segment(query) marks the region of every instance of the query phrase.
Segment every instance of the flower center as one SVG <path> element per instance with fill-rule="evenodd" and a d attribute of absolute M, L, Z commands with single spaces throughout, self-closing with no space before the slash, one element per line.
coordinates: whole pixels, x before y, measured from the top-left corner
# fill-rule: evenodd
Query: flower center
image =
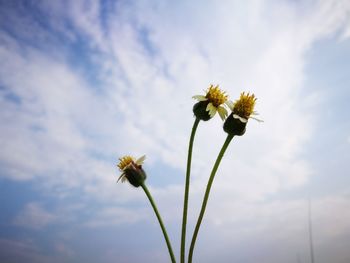
<path fill-rule="evenodd" d="M 241 93 L 240 97 L 235 103 L 233 109 L 233 113 L 236 114 L 241 117 L 248 119 L 253 112 L 254 112 L 254 108 L 256 100 L 256 98 L 254 94 L 251 94 L 251 96 L 248 92 L 246 95 L 243 91 L 243 93 Z"/>
<path fill-rule="evenodd" d="M 211 86 L 208 88 L 206 96 L 205 96 L 208 100 L 210 102 L 216 107 L 220 106 L 222 104 L 227 101 L 228 96 L 224 92 L 220 90 L 218 85 L 214 87 L 213 85 L 209 85 Z"/>
<path fill-rule="evenodd" d="M 130 156 L 125 156 L 121 158 L 119 158 L 119 162 L 120 161 L 118 165 L 117 165 L 120 170 L 122 171 L 129 165 L 134 162 L 134 158 Z"/>

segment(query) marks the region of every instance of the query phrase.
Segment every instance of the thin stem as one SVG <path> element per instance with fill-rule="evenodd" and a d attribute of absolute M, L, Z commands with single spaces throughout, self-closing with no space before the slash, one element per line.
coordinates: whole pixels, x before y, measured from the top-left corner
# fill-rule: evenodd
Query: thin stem
<path fill-rule="evenodd" d="M 196 240 L 202 220 L 205 212 L 208 199 L 211 188 L 215 175 L 220 163 L 223 156 L 226 150 L 234 135 L 228 135 L 221 149 L 214 165 L 208 181 L 200 213 L 197 222 L 192 239 L 189 252 L 188 263 L 192 262 L 193 253 L 195 245 Z"/>
<path fill-rule="evenodd" d="M 186 233 L 187 217 L 188 203 L 188 199 L 190 183 L 191 162 L 192 158 L 192 151 L 195 134 L 199 123 L 200 119 L 196 118 L 193 125 L 189 143 L 188 153 L 187 164 L 186 176 L 185 187 L 184 199 L 183 212 L 182 226 L 181 241 L 181 253 L 180 257 L 181 263 L 185 263 L 185 253 Z"/>
<path fill-rule="evenodd" d="M 308 213 L 309 229 L 309 237 L 310 249 L 310 253 L 311 261 L 312 263 L 316 262 L 314 260 L 314 254 L 313 243 L 312 226 L 311 208 L 311 201 L 309 198 L 308 203 Z"/>
<path fill-rule="evenodd" d="M 176 263 L 176 258 L 175 260 L 174 254 L 172 249 L 171 244 L 168 237 L 167 232 L 162 221 L 161 217 L 159 213 L 156 205 L 148 189 L 144 183 L 142 183 L 141 186 L 142 187 L 150 202 L 152 206 L 158 220 L 164 236 L 168 249 L 171 259 L 172 263 Z"/>

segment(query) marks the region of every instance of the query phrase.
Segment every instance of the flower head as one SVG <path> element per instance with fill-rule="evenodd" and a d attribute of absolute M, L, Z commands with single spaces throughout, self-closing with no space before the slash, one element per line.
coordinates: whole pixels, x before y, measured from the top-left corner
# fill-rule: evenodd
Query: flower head
<path fill-rule="evenodd" d="M 247 121 L 250 116 L 255 113 L 254 111 L 254 107 L 257 99 L 256 98 L 254 94 L 250 95 L 249 93 L 245 94 L 245 92 L 242 92 L 239 99 L 233 104 L 233 106 L 232 110 L 234 114 L 241 118 L 243 118 Z"/>
<path fill-rule="evenodd" d="M 118 179 L 118 182 L 120 179 L 123 183 L 127 179 L 133 186 L 138 187 L 143 183 L 146 178 L 146 174 L 142 168 L 142 165 L 145 159 L 145 155 L 136 160 L 132 157 L 127 155 L 126 156 L 119 158 L 119 164 L 117 165 L 119 169 L 122 173 Z"/>
<path fill-rule="evenodd" d="M 219 114 L 223 121 L 228 113 L 224 106 L 221 105 L 225 104 L 228 105 L 228 95 L 224 91 L 220 90 L 219 86 L 210 85 L 206 92 L 206 95 L 196 95 L 192 97 L 199 101 L 193 106 L 193 111 L 196 117 L 202 120 L 206 121 L 213 117 L 217 111 Z"/>
<path fill-rule="evenodd" d="M 254 111 L 254 107 L 257 99 L 254 94 L 252 94 L 243 92 L 240 94 L 240 98 L 233 103 L 229 105 L 232 112 L 226 120 L 224 124 L 224 129 L 227 133 L 235 135 L 243 135 L 245 132 L 247 122 L 250 117 L 256 120 L 262 121 L 252 116 L 258 114 Z"/>

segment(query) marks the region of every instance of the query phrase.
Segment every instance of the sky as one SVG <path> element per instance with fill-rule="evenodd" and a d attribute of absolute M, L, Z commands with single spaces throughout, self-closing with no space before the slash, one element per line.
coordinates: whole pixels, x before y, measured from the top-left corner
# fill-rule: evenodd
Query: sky
<path fill-rule="evenodd" d="M 120 173 L 116 166 L 119 157 L 129 154 L 138 157 L 146 154 L 147 158 L 143 166 L 148 176 L 146 182 L 157 204 L 166 226 L 177 258 L 179 253 L 186 160 L 189 137 L 194 120 L 192 109 L 194 102 L 192 95 L 203 94 L 210 84 L 218 84 L 235 101 L 242 91 L 253 92 L 258 99 L 255 108 L 263 122 L 249 121 L 245 135 L 233 139 L 223 159 L 214 183 L 194 253 L 194 262 L 299 263 L 310 262 L 308 205 L 310 199 L 315 263 L 350 263 L 350 181 L 349 177 L 350 143 L 350 105 L 350 2 L 345 0 L 191 1 L 147 1 L 77 0 L 73 1 L 25 0 L 0 0 L 0 262 L 170 262 L 163 236 L 151 207 L 142 189 L 116 182 Z M 211 121 L 200 122 L 194 143 L 187 237 L 187 248 L 191 238 L 210 171 L 225 138 L 220 118 L 216 116 Z"/>

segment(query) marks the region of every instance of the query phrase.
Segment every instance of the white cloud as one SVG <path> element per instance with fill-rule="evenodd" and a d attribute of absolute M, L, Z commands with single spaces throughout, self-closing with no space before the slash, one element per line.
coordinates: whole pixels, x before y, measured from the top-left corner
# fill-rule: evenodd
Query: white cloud
<path fill-rule="evenodd" d="M 176 25 L 177 13 L 169 12 L 168 6 L 159 4 L 149 6 L 125 6 L 121 15 L 112 16 L 108 24 L 109 36 L 105 41 L 110 45 L 112 54 L 102 47 L 101 51 L 112 58 L 111 62 L 103 61 L 107 71 L 101 73 L 109 85 L 105 88 L 107 97 L 93 91 L 80 73 L 76 73 L 62 58 L 52 57 L 29 49 L 25 59 L 17 49 L 2 48 L 2 59 L 9 62 L 2 72 L 2 77 L 6 85 L 22 99 L 22 105 L 15 107 L 4 101 L 7 112 L 6 121 L 10 123 L 4 142 L 4 153 L 14 153 L 2 157 L 7 173 L 19 179 L 27 179 L 61 167 L 65 174 L 89 174 L 83 164 L 88 163 L 112 172 L 107 163 L 92 159 L 86 152 L 90 150 L 109 154 L 127 152 L 147 153 L 153 162 L 159 159 L 171 166 L 183 169 L 186 156 L 187 138 L 192 120 L 191 105 L 193 101 L 184 99 L 203 90 L 213 80 L 223 83 L 223 88 L 238 97 L 238 89 L 233 93 L 232 87 L 253 87 L 259 98 L 257 107 L 266 121 L 263 125 L 250 124 L 249 141 L 235 150 L 243 153 L 245 148 L 251 149 L 259 140 L 259 153 L 248 154 L 265 171 L 263 176 L 270 177 L 271 187 L 265 186 L 266 192 L 275 191 L 285 186 L 302 184 L 310 173 L 307 163 L 297 159 L 302 146 L 312 133 L 312 117 L 297 109 L 303 102 L 301 98 L 303 76 L 304 54 L 315 40 L 336 30 L 341 24 L 346 11 L 335 4 L 320 4 L 314 9 L 308 9 L 303 16 L 286 3 L 272 7 L 267 15 L 265 6 L 253 1 L 246 9 L 251 17 L 246 26 L 239 25 L 233 20 L 227 20 L 227 12 L 236 6 L 209 6 L 192 18 L 193 26 L 184 28 L 183 24 Z M 82 31 L 93 30 L 90 37 L 98 42 L 102 35 L 98 15 L 99 6 L 80 2 L 72 8 L 74 24 Z M 195 161 L 213 159 L 224 135 L 216 135 L 218 127 L 205 123 L 200 128 L 207 127 L 202 137 L 198 133 L 197 144 L 207 148 Z M 142 26 L 147 29 L 149 41 L 158 51 L 151 57 L 140 40 L 139 30 Z M 176 7 L 189 14 L 195 10 L 195 5 L 180 5 Z M 205 15 L 211 9 L 213 18 L 202 31 L 197 30 L 207 20 Z M 219 137 L 213 140 L 218 146 L 207 146 L 207 137 Z M 165 23 L 161 23 L 162 17 L 156 15 L 156 10 L 169 16 Z M 70 175 L 65 178 L 74 186 L 79 183 Z M 249 165 L 243 165 L 239 170 L 246 175 Z M 235 17 L 242 17 L 241 11 L 234 9 Z M 272 25 L 283 17 L 288 17 L 279 25 Z M 168 33 L 184 29 L 180 36 Z M 40 127 L 39 132 L 27 128 L 36 125 Z M 15 133 L 17 144 L 9 144 L 10 139 L 14 139 Z M 335 14 L 323 19 L 325 13 Z M 229 167 L 222 170 L 225 174 L 229 173 Z M 137 20 L 136 28 L 130 22 Z M 203 163 L 207 171 L 211 166 Z M 131 14 L 130 9 L 136 10 L 135 14 Z M 281 178 L 283 170 L 288 172 Z M 99 147 L 94 144 L 103 142 Z M 264 34 L 255 32 L 269 32 Z M 296 172 L 299 179 L 295 179 Z"/>
<path fill-rule="evenodd" d="M 117 225 L 124 224 L 131 224 L 142 221 L 149 217 L 149 213 L 145 213 L 144 209 L 131 209 L 119 207 L 111 207 L 107 208 L 99 209 L 97 215 L 91 219 L 84 223 L 84 226 L 91 227 L 101 227 Z"/>
<path fill-rule="evenodd" d="M 40 229 L 50 224 L 54 223 L 57 219 L 57 217 L 51 213 L 45 210 L 40 204 L 36 203 L 28 203 L 23 210 L 18 214 L 14 220 L 14 224 L 20 226 L 38 229 Z"/>
<path fill-rule="evenodd" d="M 195 255 L 197 260 L 203 262 L 210 262 L 216 255 L 220 254 L 224 262 L 237 258 L 246 262 L 252 261 L 258 257 L 260 262 L 295 262 L 295 257 L 298 253 L 302 262 L 309 259 L 308 201 L 301 199 L 296 200 L 279 200 L 268 202 L 244 202 L 237 200 L 229 200 L 223 203 L 215 202 L 215 205 L 211 205 L 208 210 L 206 224 L 202 225 L 201 234 L 198 241 Z M 349 235 L 350 229 L 347 223 L 350 215 L 347 209 L 349 198 L 346 194 L 321 198 L 312 201 L 312 217 L 314 250 L 317 258 L 346 263 L 349 258 L 348 252 L 342 244 L 343 238 Z M 216 239 L 225 241 L 216 243 Z M 228 209 L 232 214 L 227 214 Z M 273 250 L 273 253 L 265 253 Z"/>
<path fill-rule="evenodd" d="M 51 3 L 43 7 L 50 11 L 53 21 L 68 19 L 79 32 L 86 35 L 94 48 L 90 57 L 99 68 L 95 74 L 103 84 L 96 88 L 84 80 L 84 73 L 69 64 L 64 50 L 58 49 L 56 54 L 47 54 L 30 47 L 21 47 L 5 33 L 1 32 L 2 39 L 7 39 L 0 48 L 0 58 L 4 63 L 0 70 L 2 83 L 8 90 L 1 91 L 0 122 L 8 124 L 1 129 L 1 144 L 0 161 L 4 176 L 17 180 L 29 180 L 40 176 L 49 190 L 60 188 L 59 195 L 66 196 L 74 188 L 81 188 L 86 195 L 108 202 L 122 203 L 143 198 L 140 193 L 115 184 L 115 167 L 111 160 L 122 154 L 148 155 L 147 163 L 151 167 L 159 162 L 184 171 L 188 138 L 193 120 L 191 96 L 199 93 L 211 83 L 218 83 L 235 98 L 245 89 L 255 92 L 258 98 L 257 108 L 265 122 L 261 124 L 250 121 L 246 136 L 235 138 L 226 154 L 214 184 L 216 202 L 224 207 L 215 214 L 231 218 L 230 205 L 226 200 L 263 201 L 268 195 L 302 186 L 314 171 L 301 155 L 306 151 L 304 146 L 313 134 L 314 115 L 303 110 L 309 102 L 303 89 L 305 77 L 304 67 L 306 62 L 305 54 L 316 41 L 333 34 L 342 28 L 350 8 L 346 1 L 317 1 L 301 10 L 292 2 L 264 3 L 257 1 L 201 5 L 197 2 L 148 3 L 122 4 L 115 10 L 110 10 L 106 29 L 101 27 L 97 2 L 76 2 L 69 8 L 53 8 Z M 224 139 L 219 120 L 215 119 L 209 123 L 201 123 L 196 137 L 193 160 L 193 176 L 191 193 L 195 204 L 199 203 L 208 174 Z M 113 217 L 119 216 L 120 222 L 136 222 L 140 219 L 128 210 L 119 207 L 112 210 L 107 209 L 86 225 L 93 226 L 113 223 Z M 17 217 L 16 222 L 35 224 L 35 211 L 42 217 L 37 227 L 48 224 L 56 218 L 36 204 L 32 204 L 23 213 L 24 221 Z M 182 202 L 182 187 L 171 185 L 164 189 L 154 188 L 155 197 L 170 203 Z M 16 104 L 4 99 L 5 92 L 9 91 L 20 97 L 21 103 Z M 57 30 L 72 34 L 62 23 L 57 23 Z M 283 209 L 283 203 L 268 206 L 267 210 Z M 227 223 L 216 216 L 212 220 L 220 225 Z M 154 48 L 154 54 L 145 45 L 146 41 Z M 173 212 L 165 210 L 170 219 Z M 162 205 L 166 210 L 177 206 L 167 207 Z"/>

